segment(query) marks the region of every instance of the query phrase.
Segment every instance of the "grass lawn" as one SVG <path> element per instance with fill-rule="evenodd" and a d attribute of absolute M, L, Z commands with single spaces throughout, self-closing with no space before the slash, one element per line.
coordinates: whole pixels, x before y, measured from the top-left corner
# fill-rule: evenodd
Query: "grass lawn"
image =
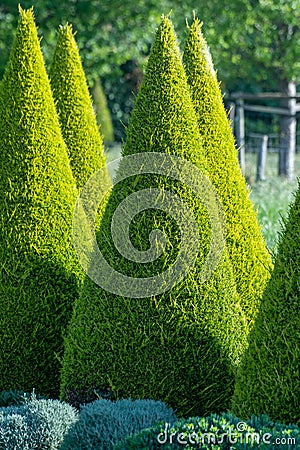
<path fill-rule="evenodd" d="M 278 154 L 274 153 L 267 154 L 266 171 L 266 180 L 258 183 L 251 184 L 251 198 L 258 213 L 258 219 L 262 228 L 262 232 L 266 240 L 270 252 L 274 255 L 276 251 L 276 246 L 278 234 L 282 227 L 282 219 L 287 216 L 290 204 L 293 200 L 293 194 L 297 188 L 297 179 L 290 181 L 277 176 Z M 246 175 L 248 179 L 255 180 L 256 168 L 256 155 L 251 153 L 246 155 Z M 300 177 L 300 154 L 297 154 L 295 161 L 295 173 L 296 177 Z"/>

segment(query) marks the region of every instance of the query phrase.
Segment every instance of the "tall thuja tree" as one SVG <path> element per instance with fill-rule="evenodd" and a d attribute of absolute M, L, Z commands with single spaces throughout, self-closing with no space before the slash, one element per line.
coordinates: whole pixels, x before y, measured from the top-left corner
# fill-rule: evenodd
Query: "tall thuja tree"
<path fill-rule="evenodd" d="M 73 301 L 77 295 L 81 273 L 74 254 L 71 236 L 72 212 L 77 193 L 70 166 L 66 147 L 62 137 L 34 21 L 33 10 L 23 11 L 20 7 L 20 18 L 12 51 L 1 85 L 0 105 L 0 138 L 1 154 L 0 177 L 0 242 L 1 279 L 0 287 L 0 390 L 16 389 L 29 390 L 35 388 L 41 394 L 59 395 L 59 376 L 63 346 L 62 334 L 70 318 Z"/>
<path fill-rule="evenodd" d="M 271 259 L 262 236 L 255 211 L 251 202 L 245 180 L 240 169 L 234 139 L 222 98 L 221 92 L 207 44 L 201 32 L 201 25 L 197 18 L 188 29 L 188 34 L 184 49 L 183 60 L 197 117 L 203 147 L 208 165 L 209 176 L 217 191 L 223 204 L 226 216 L 227 238 L 227 245 L 234 272 L 238 292 L 241 298 L 241 304 L 251 327 L 258 309 L 260 300 L 272 267 Z"/>
<path fill-rule="evenodd" d="M 202 414 L 226 409 L 231 395 L 234 367 L 245 347 L 246 333 L 245 319 L 241 311 L 230 264 L 225 250 L 217 268 L 208 280 L 202 283 L 198 281 L 209 251 L 212 236 L 208 214 L 201 201 L 187 185 L 173 179 L 166 174 L 142 173 L 143 163 L 134 175 L 119 182 L 113 187 L 97 237 L 99 242 L 105 241 L 104 257 L 115 270 L 135 279 L 150 279 L 170 268 L 176 260 L 181 242 L 181 230 L 173 215 L 178 212 L 186 220 L 186 215 L 174 200 L 168 213 L 152 206 L 147 210 L 140 209 L 134 216 L 129 229 L 129 236 L 135 249 L 145 255 L 149 250 L 150 232 L 157 228 L 165 233 L 165 252 L 147 263 L 135 262 L 121 255 L 112 241 L 111 224 L 115 208 L 130 195 L 146 189 L 149 194 L 157 188 L 162 199 L 167 192 L 172 192 L 193 211 L 200 238 L 199 254 L 193 260 L 194 266 L 179 284 L 162 293 L 152 294 L 145 290 L 137 299 L 121 293 L 128 289 L 126 281 L 117 295 L 107 291 L 86 278 L 80 299 L 76 302 L 66 339 L 62 375 L 62 398 L 85 401 L 95 389 L 101 395 L 110 393 L 113 398 L 150 398 L 164 400 L 177 409 L 179 414 Z M 152 48 L 145 76 L 136 101 L 123 154 L 125 156 L 157 154 L 157 167 L 162 163 L 158 155 L 167 154 L 184 158 L 205 172 L 206 164 L 200 144 L 200 136 L 185 74 L 172 24 L 168 18 L 163 18 Z M 194 180 L 197 176 L 196 170 L 189 172 L 189 179 Z M 117 177 L 124 171 L 124 158 L 120 165 Z M 124 230 L 118 229 L 116 235 L 120 235 Z M 116 285 L 116 277 L 110 285 Z"/>
<path fill-rule="evenodd" d="M 100 127 L 103 136 L 103 140 L 106 144 L 110 144 L 114 142 L 114 133 L 111 115 L 108 107 L 106 98 L 105 93 L 100 80 L 96 80 L 93 87 L 92 92 L 96 113 L 97 121 Z"/>
<path fill-rule="evenodd" d="M 233 410 L 242 417 L 248 417 L 252 414 L 258 414 L 266 413 L 273 419 L 288 423 L 300 423 L 300 325 L 300 310 L 299 306 L 300 290 L 300 256 L 299 252 L 300 242 L 299 226 L 300 220 L 300 188 L 298 187 L 294 202 L 290 208 L 289 215 L 285 222 L 285 230 L 280 234 L 278 250 L 274 265 L 274 270 L 263 295 L 259 312 L 252 332 L 249 339 L 249 347 L 243 358 L 238 374 L 233 402 Z"/>
<path fill-rule="evenodd" d="M 78 188 L 82 188 L 91 175 L 105 165 L 105 159 L 102 139 L 98 128 L 94 111 L 79 53 L 77 45 L 73 34 L 71 24 L 59 27 L 58 38 L 49 74 L 53 96 L 55 100 L 63 136 L 68 148 L 72 171 Z"/>

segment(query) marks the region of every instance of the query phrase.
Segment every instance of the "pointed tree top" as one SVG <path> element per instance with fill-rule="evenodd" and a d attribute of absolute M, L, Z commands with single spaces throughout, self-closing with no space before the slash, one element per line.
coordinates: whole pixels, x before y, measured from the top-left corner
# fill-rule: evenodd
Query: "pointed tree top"
<path fill-rule="evenodd" d="M 23 37 L 26 37 L 26 31 L 27 29 L 27 33 L 32 34 L 32 33 L 36 34 L 38 40 L 41 40 L 38 38 L 37 31 L 37 27 L 35 21 L 34 9 L 33 6 L 27 10 L 23 9 L 20 5 L 18 5 L 18 9 L 20 16 L 17 31 L 17 35 L 18 33 L 22 33 Z M 30 39 L 29 42 L 30 44 Z"/>
<path fill-rule="evenodd" d="M 69 155 L 72 169 L 78 188 L 82 188 L 91 175 L 101 168 L 105 166 L 105 159 L 102 139 L 97 124 L 88 87 L 77 44 L 72 29 L 72 25 L 68 23 L 58 28 L 58 37 L 49 73 L 52 91 L 56 104 L 56 108 L 59 115 L 60 123 L 63 136 L 69 151 Z"/>
<path fill-rule="evenodd" d="M 40 47 L 40 40 L 35 22 L 33 7 L 27 10 L 23 10 L 19 4 L 19 10 L 20 16 L 13 45 L 8 63 L 3 76 L 4 85 L 6 83 L 13 83 L 14 79 L 23 89 L 30 86 L 31 82 L 36 76 L 36 70 L 40 71 L 42 66 L 46 72 L 42 53 Z M 20 66 L 22 67 L 27 66 L 26 70 L 20 71 Z"/>
<path fill-rule="evenodd" d="M 34 21 L 35 20 L 34 15 L 34 11 L 33 6 L 30 8 L 26 10 L 23 9 L 19 3 L 18 8 L 18 10 L 22 20 L 26 21 L 26 20 L 30 21 L 30 20 Z"/>
<path fill-rule="evenodd" d="M 58 32 L 58 39 L 62 38 L 63 37 L 66 42 L 68 41 L 73 42 L 74 36 L 75 36 L 77 32 L 73 32 L 73 26 L 71 23 L 65 22 L 67 23 L 63 25 L 59 25 Z"/>
<path fill-rule="evenodd" d="M 69 22 L 64 25 L 60 25 L 58 29 L 58 35 L 55 52 L 60 52 L 60 53 L 64 52 L 66 58 L 69 56 L 65 52 L 69 53 L 71 52 L 73 53 L 73 57 L 77 59 L 76 64 L 78 64 L 78 59 L 81 66 L 82 65 L 80 58 L 77 44 L 75 38 L 76 32 L 73 33 L 73 26 Z M 74 63 L 75 65 L 75 60 Z"/>
<path fill-rule="evenodd" d="M 178 47 L 178 45 L 176 36 L 173 24 L 170 18 L 169 19 L 170 14 L 170 12 L 167 16 L 163 15 L 161 17 L 161 22 L 158 28 L 154 42 L 153 46 L 153 50 L 158 44 L 159 43 L 163 42 L 166 44 L 168 43 L 176 46 L 176 50 Z M 179 54 L 179 49 L 178 52 Z"/>
<path fill-rule="evenodd" d="M 161 21 L 156 33 L 149 57 L 147 66 L 127 131 L 127 137 L 123 155 L 138 153 L 145 151 L 167 153 L 172 153 L 201 165 L 201 167 L 205 167 L 205 163 L 203 153 L 200 149 L 200 137 L 187 79 L 182 62 L 176 34 L 172 23 L 169 17 L 162 16 Z"/>
<path fill-rule="evenodd" d="M 203 23 L 194 15 L 193 21 L 191 25 L 187 25 L 188 35 L 185 43 L 184 54 L 189 54 L 189 57 L 194 59 L 193 63 L 195 64 L 196 59 L 198 59 L 197 68 L 203 71 L 210 71 L 213 76 L 216 77 L 216 71 L 215 71 L 209 47 L 203 35 L 202 30 Z"/>

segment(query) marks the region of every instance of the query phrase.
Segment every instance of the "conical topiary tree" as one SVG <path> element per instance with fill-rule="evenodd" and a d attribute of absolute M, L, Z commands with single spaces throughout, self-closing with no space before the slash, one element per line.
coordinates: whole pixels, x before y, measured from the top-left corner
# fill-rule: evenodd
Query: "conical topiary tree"
<path fill-rule="evenodd" d="M 0 390 L 18 389 L 30 391 L 35 387 L 38 393 L 57 396 L 59 391 L 59 376 L 63 346 L 62 334 L 71 315 L 72 304 L 78 293 L 79 280 L 81 275 L 71 240 L 72 212 L 77 193 L 69 162 L 67 151 L 61 133 L 53 99 L 43 60 L 32 9 L 24 11 L 20 8 L 20 19 L 13 47 L 1 86 L 0 105 L 0 145 L 1 149 L 0 188 L 1 219 L 0 226 L 0 262 L 1 266 L 0 299 Z"/>
<path fill-rule="evenodd" d="M 77 45 L 73 34 L 71 24 L 59 27 L 58 38 L 49 74 L 52 91 L 60 121 L 61 128 L 64 139 L 68 148 L 72 171 L 78 188 L 82 187 L 93 173 L 105 165 L 105 159 L 102 139 L 97 125 L 96 118 L 81 61 Z"/>
<path fill-rule="evenodd" d="M 221 262 L 208 280 L 202 283 L 198 282 L 210 246 L 211 236 L 208 214 L 202 203 L 188 186 L 164 174 L 142 173 L 150 151 L 157 153 L 157 162 L 152 162 L 154 171 L 161 167 L 161 154 L 169 154 L 184 158 L 205 171 L 205 164 L 195 115 L 172 24 L 168 18 L 163 18 L 152 48 L 145 76 L 135 104 L 123 156 L 138 155 L 145 159 L 136 169 L 135 175 L 115 184 L 98 232 L 98 242 L 107 242 L 103 251 L 106 259 L 117 272 L 110 283 L 114 291 L 119 272 L 131 277 L 115 294 L 98 286 L 87 277 L 80 299 L 76 303 L 66 339 L 62 376 L 62 397 L 72 401 L 86 401 L 95 389 L 101 395 L 110 393 L 112 397 L 148 398 L 164 400 L 176 409 L 179 414 L 203 413 L 226 409 L 231 394 L 233 367 L 245 347 L 246 328 L 226 251 L 222 255 Z M 153 229 L 163 230 L 166 237 L 165 253 L 149 263 L 132 261 L 132 253 L 127 259 L 118 252 L 112 240 L 111 224 L 114 211 L 121 202 L 139 191 L 150 193 L 156 188 L 160 198 L 172 191 L 193 211 L 201 242 L 198 255 L 193 260 L 194 265 L 186 277 L 177 285 L 168 290 L 153 294 L 157 286 L 155 276 L 171 266 L 176 259 L 181 241 L 181 230 L 171 214 L 182 214 L 184 222 L 190 220 L 176 203 L 171 203 L 171 213 L 161 211 L 157 208 L 137 211 L 130 225 L 129 234 L 134 247 L 144 255 L 149 249 L 149 237 Z M 138 278 L 137 285 L 150 278 L 152 294 L 146 289 L 138 298 L 133 298 L 134 279 Z M 126 170 L 124 158 L 119 167 L 118 176 Z M 187 174 L 192 181 L 197 177 L 196 170 Z M 126 210 L 122 217 L 124 222 L 130 211 Z M 122 233 L 123 229 L 117 229 L 116 237 Z M 193 240 L 189 239 L 188 246 L 193 247 Z"/>
<path fill-rule="evenodd" d="M 97 121 L 100 127 L 101 133 L 102 131 L 103 140 L 106 144 L 110 144 L 114 142 L 114 133 L 111 116 L 107 103 L 106 97 L 102 86 L 100 80 L 96 80 L 94 84 L 92 91 L 93 98 L 96 112 Z"/>
<path fill-rule="evenodd" d="M 201 25 L 197 18 L 188 29 L 188 33 L 184 48 L 183 59 L 194 105 L 203 146 L 207 160 L 209 176 L 218 193 L 223 204 L 226 216 L 227 238 L 227 245 L 234 272 L 238 292 L 241 297 L 241 304 L 251 327 L 259 305 L 262 293 L 269 277 L 272 266 L 270 255 L 265 245 L 253 206 L 251 202 L 245 180 L 240 169 L 234 139 L 226 111 L 224 107 L 220 88 L 207 45 L 201 31 Z"/>
<path fill-rule="evenodd" d="M 300 214 L 300 191 L 299 186 L 294 203 L 290 208 L 289 216 L 285 223 L 285 230 L 280 236 L 277 256 L 275 260 L 274 269 L 263 295 L 259 312 L 249 339 L 249 347 L 244 356 L 238 373 L 233 403 L 233 408 L 240 417 L 250 417 L 252 413 L 258 415 L 264 413 L 268 414 L 273 420 L 279 420 L 283 422 L 300 424 L 300 315 L 299 301 L 300 295 L 300 236 L 299 232 Z"/>

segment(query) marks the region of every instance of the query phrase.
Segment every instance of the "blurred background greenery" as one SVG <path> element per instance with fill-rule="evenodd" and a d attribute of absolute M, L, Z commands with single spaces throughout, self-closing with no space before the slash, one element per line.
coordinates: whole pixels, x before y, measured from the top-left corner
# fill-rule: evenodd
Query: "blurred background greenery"
<path fill-rule="evenodd" d="M 212 0 L 208 2 L 204 0 L 138 0 L 134 2 L 115 0 L 23 0 L 21 4 L 23 8 L 34 6 L 36 21 L 39 27 L 46 63 L 49 64 L 56 39 L 56 31 L 59 25 L 68 22 L 73 24 L 85 70 L 91 89 L 97 80 L 101 80 L 112 116 L 116 141 L 122 141 L 125 136 L 125 130 L 134 99 L 142 78 L 143 67 L 148 56 L 155 29 L 159 22 L 161 14 L 167 14 L 172 10 L 171 17 L 181 42 L 185 38 L 186 17 L 190 22 L 194 11 L 203 23 L 204 34 L 209 44 L 222 89 L 226 94 L 236 91 L 257 92 L 279 90 L 283 80 L 298 81 L 300 77 L 300 48 L 299 44 L 300 32 L 300 0 Z M 9 55 L 18 18 L 18 0 L 1 0 L 0 7 L 0 78 L 3 73 Z"/>

